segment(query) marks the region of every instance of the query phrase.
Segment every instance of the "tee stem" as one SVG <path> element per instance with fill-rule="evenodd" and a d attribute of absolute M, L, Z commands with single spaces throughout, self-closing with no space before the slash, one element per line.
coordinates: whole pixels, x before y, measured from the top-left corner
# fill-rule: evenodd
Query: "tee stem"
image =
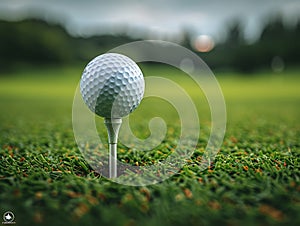
<path fill-rule="evenodd" d="M 107 129 L 108 134 L 109 148 L 109 178 L 116 178 L 117 176 L 117 149 L 118 135 L 122 120 L 121 118 L 105 118 L 104 122 Z"/>

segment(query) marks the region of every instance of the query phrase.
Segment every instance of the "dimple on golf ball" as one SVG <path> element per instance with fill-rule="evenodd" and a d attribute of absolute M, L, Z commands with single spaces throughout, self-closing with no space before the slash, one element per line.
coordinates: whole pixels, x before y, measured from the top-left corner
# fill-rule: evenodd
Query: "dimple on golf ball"
<path fill-rule="evenodd" d="M 115 53 L 107 53 L 98 56 L 88 63 L 83 72 L 80 83 L 80 88 L 81 94 L 85 103 L 91 111 L 102 117 L 109 118 L 120 118 L 129 114 L 137 108 L 141 101 L 144 93 L 144 80 L 142 72 L 136 63 L 127 56 Z"/>

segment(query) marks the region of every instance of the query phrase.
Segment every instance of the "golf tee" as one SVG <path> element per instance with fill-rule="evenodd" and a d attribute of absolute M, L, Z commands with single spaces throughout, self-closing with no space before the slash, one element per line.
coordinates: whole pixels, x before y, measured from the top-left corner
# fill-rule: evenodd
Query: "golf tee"
<path fill-rule="evenodd" d="M 109 178 L 113 178 L 117 177 L 117 149 L 118 135 L 122 120 L 121 118 L 105 118 L 104 122 L 107 129 L 108 134 L 109 150 Z"/>

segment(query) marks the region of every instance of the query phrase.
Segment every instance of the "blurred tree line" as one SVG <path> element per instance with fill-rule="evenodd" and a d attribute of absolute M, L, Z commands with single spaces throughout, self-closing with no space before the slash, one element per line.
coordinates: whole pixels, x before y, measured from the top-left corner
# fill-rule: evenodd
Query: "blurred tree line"
<path fill-rule="evenodd" d="M 116 46 L 133 41 L 133 39 L 125 35 L 119 36 L 107 35 L 95 36 L 87 38 L 71 36 L 64 28 L 58 25 L 51 25 L 43 21 L 34 19 L 15 22 L 0 21 L 0 70 L 10 70 L 21 65 L 32 65 L 36 66 L 43 65 L 63 65 L 79 63 L 85 63 L 101 53 L 103 53 Z"/>
<path fill-rule="evenodd" d="M 264 26 L 260 36 L 256 41 L 250 44 L 247 42 L 243 34 L 242 26 L 237 22 L 228 27 L 228 35 L 226 39 L 223 43 L 219 43 L 211 52 L 203 54 L 199 54 L 212 68 L 233 69 L 243 72 L 254 72 L 260 69 L 269 69 L 271 68 L 276 70 L 276 67 L 294 67 L 299 66 L 300 58 L 300 21 L 293 27 L 284 26 L 282 18 L 276 17 Z"/>
<path fill-rule="evenodd" d="M 17 22 L 0 21 L 0 70 L 10 70 L 23 64 L 36 65 L 60 65 L 73 64 L 83 62 L 87 62 L 92 58 L 116 46 L 137 40 L 125 35 L 108 35 L 94 36 L 86 38 L 80 37 L 74 37 L 68 34 L 64 28 L 58 25 L 52 25 L 40 20 L 31 19 Z M 281 18 L 277 18 L 266 24 L 258 40 L 253 43 L 248 44 L 243 36 L 242 27 L 238 22 L 229 27 L 227 37 L 225 41 L 217 44 L 213 50 L 207 53 L 198 53 L 201 58 L 213 69 L 238 70 L 244 72 L 252 72 L 264 68 L 269 68 L 275 58 L 280 63 L 286 66 L 297 66 L 300 61 L 300 20 L 295 27 L 285 27 Z M 187 34 L 182 44 L 191 49 L 191 37 Z"/>

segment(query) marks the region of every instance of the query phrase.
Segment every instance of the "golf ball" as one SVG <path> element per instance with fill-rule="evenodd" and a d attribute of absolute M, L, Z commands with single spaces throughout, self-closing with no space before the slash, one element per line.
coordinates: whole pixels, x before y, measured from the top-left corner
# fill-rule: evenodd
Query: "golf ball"
<path fill-rule="evenodd" d="M 144 93 L 144 80 L 142 72 L 136 63 L 127 56 L 115 53 L 107 53 L 98 56 L 88 63 L 83 72 L 80 83 L 80 88 L 81 94 L 85 103 L 91 111 L 102 117 L 109 118 L 120 118 L 129 114 L 137 108 L 141 101 Z"/>

